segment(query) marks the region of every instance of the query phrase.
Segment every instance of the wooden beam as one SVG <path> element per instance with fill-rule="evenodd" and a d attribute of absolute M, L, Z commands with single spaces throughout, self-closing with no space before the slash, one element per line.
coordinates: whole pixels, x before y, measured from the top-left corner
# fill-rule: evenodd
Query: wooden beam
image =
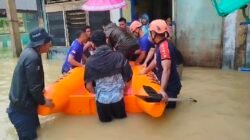
<path fill-rule="evenodd" d="M 5 0 L 6 4 L 6 8 L 7 16 L 9 23 L 9 27 L 11 38 L 11 46 L 13 54 L 13 57 L 19 57 L 22 51 L 22 47 L 20 39 L 19 26 L 19 24 L 17 16 L 17 12 L 15 2 L 15 0 Z"/>

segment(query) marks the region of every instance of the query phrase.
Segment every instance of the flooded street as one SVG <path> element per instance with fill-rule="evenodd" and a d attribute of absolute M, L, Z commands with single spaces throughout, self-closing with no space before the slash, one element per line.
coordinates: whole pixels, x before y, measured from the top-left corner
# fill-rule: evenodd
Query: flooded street
<path fill-rule="evenodd" d="M 250 73 L 241 73 L 233 71 L 224 71 L 216 69 L 200 68 L 185 68 L 183 74 L 183 86 L 180 97 L 192 97 L 198 100 L 198 104 L 188 103 L 180 103 L 175 110 L 170 110 L 166 111 L 165 115 L 159 119 L 155 119 L 143 114 L 128 114 L 128 118 L 120 121 L 116 120 L 110 123 L 100 123 L 97 116 L 68 116 L 61 114 L 41 118 L 41 122 L 42 126 L 39 132 L 40 137 L 39 140 L 80 140 L 84 139 L 103 140 L 136 140 L 140 139 L 147 140 L 214 140 L 250 140 Z M 13 127 L 10 123 L 5 112 L 9 102 L 8 97 L 8 93 L 13 72 L 17 59 L 0 59 L 1 68 L 0 73 L 0 140 L 14 140 L 17 138 Z M 48 60 L 44 60 L 44 66 L 46 85 L 50 84 L 59 77 L 62 63 L 62 61 Z"/>

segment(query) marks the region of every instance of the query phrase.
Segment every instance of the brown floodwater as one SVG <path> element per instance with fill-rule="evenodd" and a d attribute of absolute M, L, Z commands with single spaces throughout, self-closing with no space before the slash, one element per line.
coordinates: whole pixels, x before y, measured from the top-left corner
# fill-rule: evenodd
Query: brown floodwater
<path fill-rule="evenodd" d="M 70 116 L 59 114 L 40 118 L 41 122 L 41 128 L 39 131 L 39 140 L 80 140 L 84 139 L 103 140 L 136 140 L 140 139 L 147 140 L 209 140 L 249 140 L 250 138 L 250 73 L 241 73 L 234 71 L 225 71 L 216 69 L 200 68 L 185 68 L 183 74 L 183 86 L 180 97 L 192 97 L 197 99 L 199 103 L 180 103 L 175 110 L 168 110 L 161 118 L 155 119 L 143 114 L 128 114 L 128 118 L 123 120 L 115 120 L 110 123 L 99 123 L 97 116 Z M 1 66 L 0 73 L 0 140 L 12 140 L 17 139 L 16 133 L 5 112 L 9 102 L 8 97 L 8 93 L 13 72 L 17 59 L 0 59 Z M 59 77 L 62 61 L 43 60 L 44 64 L 46 84 L 50 84 Z"/>

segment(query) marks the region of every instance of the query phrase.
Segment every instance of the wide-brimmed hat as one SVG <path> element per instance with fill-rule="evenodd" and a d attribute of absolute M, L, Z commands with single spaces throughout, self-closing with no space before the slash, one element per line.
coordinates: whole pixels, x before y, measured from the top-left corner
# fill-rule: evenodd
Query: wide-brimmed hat
<path fill-rule="evenodd" d="M 51 37 L 46 31 L 44 28 L 37 28 L 33 30 L 32 30 L 29 35 L 30 39 L 30 44 L 27 46 L 30 47 L 35 48 L 41 45 L 42 45 L 47 42 L 51 41 L 52 38 Z"/>

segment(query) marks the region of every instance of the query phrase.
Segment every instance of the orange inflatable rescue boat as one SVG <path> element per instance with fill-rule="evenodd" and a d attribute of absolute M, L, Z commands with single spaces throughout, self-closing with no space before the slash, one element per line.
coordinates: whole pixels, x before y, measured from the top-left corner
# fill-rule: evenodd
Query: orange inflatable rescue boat
<path fill-rule="evenodd" d="M 48 108 L 44 106 L 39 106 L 38 113 L 44 116 L 49 115 L 55 113 L 59 113 L 61 112 L 70 115 L 96 115 L 95 95 L 90 93 L 85 89 L 83 80 L 84 74 L 84 68 L 79 67 L 72 70 L 65 76 L 47 87 L 46 86 L 45 97 L 49 99 L 52 99 L 55 105 L 53 109 Z M 147 86 L 151 87 L 157 91 L 161 90 L 160 89 L 160 85 L 151 82 L 151 80 L 145 75 L 140 75 L 141 66 L 133 66 L 133 76 L 131 85 L 124 98 L 125 102 L 126 111 L 129 113 L 140 113 L 144 112 L 153 117 L 160 117 L 163 113 L 166 107 L 166 103 L 158 102 L 149 102 L 137 97 L 140 96 L 146 96 L 148 95 L 144 90 L 143 86 Z"/>

